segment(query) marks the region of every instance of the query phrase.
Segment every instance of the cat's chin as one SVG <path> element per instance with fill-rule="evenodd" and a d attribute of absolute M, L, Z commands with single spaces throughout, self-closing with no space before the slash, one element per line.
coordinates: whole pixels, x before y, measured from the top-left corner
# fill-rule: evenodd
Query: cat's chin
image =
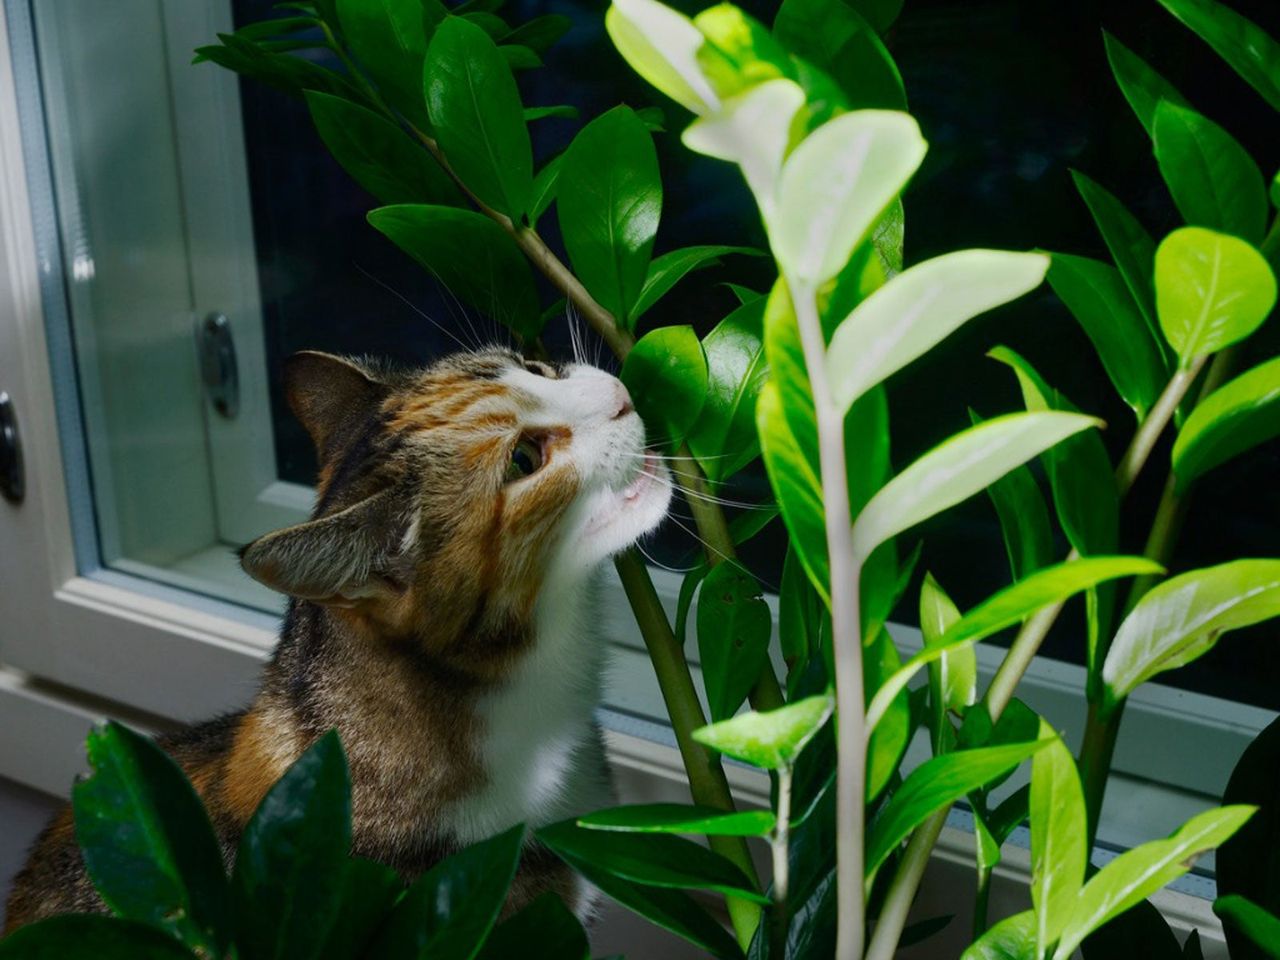
<path fill-rule="evenodd" d="M 672 483 L 668 470 L 652 451 L 646 451 L 641 467 L 633 480 L 620 490 L 608 490 L 599 494 L 590 519 L 583 530 L 579 543 L 583 558 L 598 562 L 623 550 L 657 527 L 665 517 L 672 495 Z"/>

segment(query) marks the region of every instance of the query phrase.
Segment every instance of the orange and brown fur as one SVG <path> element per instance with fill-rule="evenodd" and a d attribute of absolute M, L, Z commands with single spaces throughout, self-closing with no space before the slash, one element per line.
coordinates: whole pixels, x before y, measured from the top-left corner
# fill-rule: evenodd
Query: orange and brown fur
<path fill-rule="evenodd" d="M 409 880 L 459 848 L 521 821 L 540 825 L 607 803 L 610 793 L 598 728 L 591 715 L 599 690 L 603 641 L 591 633 L 590 597 L 601 562 L 659 523 L 669 497 L 661 466 L 643 450 L 643 430 L 620 383 L 595 368 L 528 363 L 506 350 L 452 356 L 420 372 L 394 374 L 323 354 L 300 353 L 285 368 L 289 403 L 315 441 L 321 465 L 312 520 L 266 536 L 246 547 L 241 560 L 250 575 L 292 597 L 277 649 L 249 708 L 160 741 L 197 785 L 230 860 L 239 836 L 263 795 L 293 761 L 327 729 L 338 729 L 348 756 L 353 787 L 353 853 L 390 864 Z M 39 838 L 8 902 L 6 931 L 53 913 L 104 909 L 84 873 L 69 809 L 63 809 Z M 550 888 L 581 912 L 588 910 L 586 894 L 548 851 L 529 843 L 509 899 L 511 909 Z"/>

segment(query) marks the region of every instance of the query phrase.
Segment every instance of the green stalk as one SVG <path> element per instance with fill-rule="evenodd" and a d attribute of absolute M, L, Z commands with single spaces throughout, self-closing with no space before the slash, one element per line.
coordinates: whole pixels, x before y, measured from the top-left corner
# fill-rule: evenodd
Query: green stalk
<path fill-rule="evenodd" d="M 788 901 L 789 885 L 789 829 L 793 768 L 787 764 L 778 770 L 778 795 L 775 826 L 770 839 L 771 845 L 773 874 L 772 889 L 772 913 L 770 931 L 770 957 L 776 960 L 785 960 L 787 939 L 789 927 Z"/>
<path fill-rule="evenodd" d="M 972 940 L 976 942 L 987 931 L 990 889 L 993 872 L 992 867 L 977 869 L 977 883 L 972 923 Z"/>
<path fill-rule="evenodd" d="M 875 927 L 874 933 L 866 954 L 866 960 L 891 960 L 894 956 L 909 911 L 935 845 L 945 824 L 950 807 L 944 807 L 933 814 L 914 831 L 895 873 Z"/>

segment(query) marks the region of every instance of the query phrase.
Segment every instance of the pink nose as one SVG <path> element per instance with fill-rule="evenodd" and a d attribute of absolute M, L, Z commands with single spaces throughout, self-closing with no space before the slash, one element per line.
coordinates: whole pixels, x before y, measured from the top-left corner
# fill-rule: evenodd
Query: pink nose
<path fill-rule="evenodd" d="M 625 386 L 621 382 L 617 382 L 615 387 L 614 402 L 614 407 L 615 411 L 612 416 L 612 419 L 619 419 L 635 411 L 628 392 Z"/>

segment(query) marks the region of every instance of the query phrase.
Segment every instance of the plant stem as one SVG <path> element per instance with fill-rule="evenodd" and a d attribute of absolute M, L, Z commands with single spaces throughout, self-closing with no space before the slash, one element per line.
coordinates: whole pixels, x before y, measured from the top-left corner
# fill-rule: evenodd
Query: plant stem
<path fill-rule="evenodd" d="M 771 944 L 770 957 L 774 960 L 785 960 L 789 920 L 787 905 L 789 881 L 789 861 L 788 856 L 790 811 L 793 770 L 791 766 L 785 765 L 778 770 L 776 822 L 771 839 L 772 865 L 773 869 L 772 892 Z"/>
<path fill-rule="evenodd" d="M 813 290 L 788 279 L 815 408 L 828 556 L 839 752 L 837 775 L 837 960 L 860 960 L 865 937 L 864 896 L 864 847 L 863 826 L 866 753 L 861 631 L 859 617 L 860 567 L 853 549 L 851 508 L 848 493 L 842 414 L 832 399 L 825 367 L 825 343 Z"/>
<path fill-rule="evenodd" d="M 976 942 L 987 930 L 990 889 L 993 871 L 990 867 L 977 869 L 977 883 L 972 924 L 972 940 Z"/>
<path fill-rule="evenodd" d="M 1107 783 L 1113 759 L 1121 719 L 1126 703 L 1122 700 L 1104 716 L 1100 703 L 1093 701 L 1089 702 L 1085 730 L 1078 765 L 1086 808 L 1087 848 L 1091 850 L 1095 841 Z"/>
<path fill-rule="evenodd" d="M 923 823 L 913 833 L 895 873 L 875 927 L 874 933 L 866 954 L 866 960 L 892 960 L 909 911 L 929 860 L 932 850 L 945 824 L 950 807 L 944 807 L 932 815 Z"/>
<path fill-rule="evenodd" d="M 1127 493 L 1183 398 L 1204 365 L 1206 358 L 1200 357 L 1192 361 L 1187 367 L 1178 369 L 1140 425 L 1116 470 L 1116 482 L 1122 496 Z"/>
<path fill-rule="evenodd" d="M 663 695 L 689 781 L 691 794 L 696 803 L 727 811 L 734 810 L 733 799 L 721 765 L 711 752 L 691 738 L 692 731 L 706 724 L 683 650 L 675 638 L 642 557 L 633 548 L 618 556 L 615 564 L 639 625 Z M 740 946 L 746 949 L 760 921 L 760 907 L 750 901 L 729 897 L 726 902 Z M 710 847 L 736 864 L 749 878 L 756 879 L 755 869 L 744 840 L 739 837 L 709 837 Z"/>

